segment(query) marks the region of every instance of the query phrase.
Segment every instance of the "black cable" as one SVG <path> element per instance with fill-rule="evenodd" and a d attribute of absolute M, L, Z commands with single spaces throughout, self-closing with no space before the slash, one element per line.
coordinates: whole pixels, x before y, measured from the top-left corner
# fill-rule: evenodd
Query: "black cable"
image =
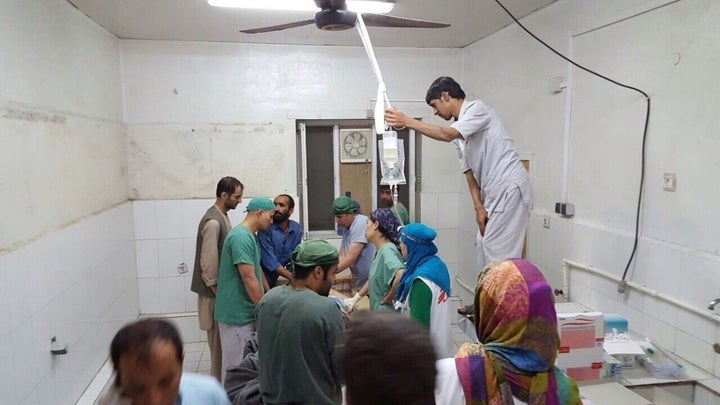
<path fill-rule="evenodd" d="M 630 256 L 623 273 L 622 282 L 624 282 L 629 268 L 636 252 L 639 236 L 639 225 L 645 173 L 646 142 L 650 113 L 650 109 L 651 101 L 649 95 L 643 91 L 635 87 L 623 84 L 585 67 L 573 61 L 553 48 L 526 28 L 499 0 L 494 1 L 510 16 L 514 22 L 528 34 L 558 56 L 580 69 L 610 82 L 621 87 L 636 91 L 645 97 L 647 104 L 645 121 L 642 140 L 640 185 L 639 189 L 635 223 L 635 231 L 633 249 Z"/>

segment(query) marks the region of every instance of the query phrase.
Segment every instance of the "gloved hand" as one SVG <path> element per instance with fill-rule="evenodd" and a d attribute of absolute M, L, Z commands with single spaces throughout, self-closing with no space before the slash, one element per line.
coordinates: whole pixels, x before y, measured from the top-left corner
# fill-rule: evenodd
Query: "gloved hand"
<path fill-rule="evenodd" d="M 349 298 L 347 298 L 343 301 L 343 305 L 346 312 L 350 313 L 354 310 L 357 304 L 362 297 L 357 292 L 353 297 Z"/>

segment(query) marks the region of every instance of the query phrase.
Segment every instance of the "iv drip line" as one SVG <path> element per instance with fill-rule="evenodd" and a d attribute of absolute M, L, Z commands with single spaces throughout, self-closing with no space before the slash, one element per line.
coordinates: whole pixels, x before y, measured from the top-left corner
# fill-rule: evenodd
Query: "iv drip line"
<path fill-rule="evenodd" d="M 387 108 L 391 108 L 385 85 L 380 68 L 374 53 L 372 46 L 362 15 L 358 12 L 356 25 L 374 73 L 378 82 L 377 97 L 374 112 L 374 118 L 376 131 L 383 131 L 383 144 L 381 158 L 381 167 L 383 175 L 381 184 L 389 184 L 391 191 L 394 204 L 398 203 L 398 197 L 397 184 L 405 184 L 404 169 L 404 155 L 399 154 L 403 144 L 402 141 L 397 139 L 397 133 L 389 128 L 385 126 L 383 100 Z"/>

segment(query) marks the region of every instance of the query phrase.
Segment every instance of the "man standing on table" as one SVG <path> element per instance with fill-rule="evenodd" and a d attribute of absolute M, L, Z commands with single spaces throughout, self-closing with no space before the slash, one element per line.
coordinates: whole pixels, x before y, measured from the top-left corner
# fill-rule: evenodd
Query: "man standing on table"
<path fill-rule="evenodd" d="M 434 114 L 446 120 L 455 119 L 451 126 L 437 126 L 409 117 L 394 108 L 385 111 L 385 122 L 392 127 L 407 127 L 436 140 L 447 142 L 455 141 L 460 153 L 460 160 L 475 210 L 475 218 L 478 225 L 478 232 L 476 240 L 478 264 L 479 268 L 494 261 L 521 257 L 528 221 L 528 213 L 532 203 L 532 187 L 529 175 L 522 164 L 510 138 L 495 111 L 479 100 L 466 100 L 464 91 L 456 81 L 449 77 L 440 77 L 432 83 L 426 94 L 426 102 L 432 107 Z"/>

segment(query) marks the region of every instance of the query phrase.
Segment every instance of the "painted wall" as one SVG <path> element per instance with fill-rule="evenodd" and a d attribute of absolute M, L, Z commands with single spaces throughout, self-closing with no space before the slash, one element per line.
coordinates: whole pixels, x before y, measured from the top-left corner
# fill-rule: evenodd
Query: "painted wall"
<path fill-rule="evenodd" d="M 0 53 L 0 162 L 0 194 L 3 200 L 0 215 L 0 253 L 40 236 L 127 200 L 127 188 L 117 186 L 128 183 L 121 99 L 118 40 L 63 1 L 34 1 L 4 3 L 0 23 Z"/>
<path fill-rule="evenodd" d="M 245 196 L 276 195 L 282 192 L 297 195 L 295 121 L 302 119 L 335 119 L 364 118 L 374 105 L 377 83 L 363 48 L 171 42 L 165 41 L 125 41 L 121 42 L 124 102 L 128 131 L 129 191 L 131 199 L 186 207 L 190 200 L 212 198 L 216 181 L 224 175 L 235 175 L 246 185 Z M 430 82 L 440 75 L 460 75 L 461 50 L 453 49 L 376 49 L 391 100 L 399 108 L 427 118 L 431 112 L 424 102 L 424 93 Z M 446 214 L 455 210 L 462 180 L 452 147 L 438 142 L 422 140 L 422 218 L 438 229 L 441 252 L 453 269 L 457 260 L 455 245 L 457 216 Z M 169 306 L 192 310 L 194 302 L 183 301 L 187 289 L 176 275 L 158 278 L 139 269 L 141 311 L 157 311 Z M 162 258 L 172 254 L 167 243 L 176 244 L 172 263 L 186 262 L 192 264 L 193 243 L 186 242 L 184 250 L 176 242 L 163 241 Z M 177 306 L 157 301 L 157 288 L 172 295 Z M 195 238 L 195 224 L 190 224 L 185 238 Z M 152 235 L 140 245 L 161 243 Z M 175 265 L 169 265 L 159 271 L 175 272 Z M 176 213 L 174 221 L 182 218 L 179 210 L 168 210 Z M 149 253 L 138 250 L 138 261 Z M 198 211 L 196 222 L 204 210 Z"/>
<path fill-rule="evenodd" d="M 717 108 L 718 83 L 714 76 L 720 66 L 718 32 L 720 5 L 711 0 L 658 1 L 560 1 L 522 20 L 529 29 L 563 53 L 572 55 L 580 63 L 621 82 L 644 89 L 653 99 L 647 143 L 647 162 L 639 247 L 627 279 L 704 310 L 708 302 L 720 295 L 720 261 L 718 245 L 720 218 L 711 214 L 720 192 L 712 184 L 720 171 Z M 620 278 L 632 250 L 645 106 L 643 97 L 574 69 L 569 76 L 567 64 L 513 25 L 465 49 L 464 85 L 499 112 L 520 151 L 533 153 L 535 201 L 528 238 L 529 258 L 539 264 L 554 287 L 562 288 L 562 258 L 566 258 L 598 268 Z M 717 323 L 633 291 L 626 295 L 617 294 L 615 283 L 573 270 L 570 298 L 597 310 L 626 315 L 632 328 L 706 370 L 720 375 L 720 360 L 710 346 L 720 338 Z M 563 197 L 565 121 L 569 119 L 567 189 L 568 200 L 576 205 L 576 216 L 567 220 L 553 213 L 554 203 Z M 563 75 L 569 88 L 558 95 L 548 92 L 549 78 Z M 664 172 L 677 173 L 677 192 L 662 191 Z M 472 263 L 473 256 L 460 254 L 459 263 Z M 550 229 L 542 227 L 543 216 L 550 216 Z"/>
<path fill-rule="evenodd" d="M 167 199 L 208 197 L 219 177 L 234 175 L 246 184 L 246 195 L 275 195 L 280 192 L 297 193 L 295 119 L 339 118 L 365 118 L 376 92 L 377 84 L 363 47 L 325 47 L 123 40 L 122 53 L 123 87 L 129 138 L 129 190 L 132 199 Z M 424 90 L 436 76 L 445 73 L 459 74 L 460 49 L 377 49 L 377 53 L 391 99 L 416 100 L 400 103 L 418 114 L 428 115 L 431 111 L 424 105 Z"/>
<path fill-rule="evenodd" d="M 137 285 L 132 225 L 132 212 L 127 193 L 127 171 L 120 77 L 120 52 L 118 39 L 87 19 L 66 1 L 45 0 L 41 1 L 4 1 L 0 15 L 0 387 L 4 404 L 74 403 L 107 357 L 107 345 L 118 327 L 138 314 Z M 50 351 L 52 336 L 68 346 L 68 355 L 52 356 Z"/>
<path fill-rule="evenodd" d="M 0 384 L 10 403 L 48 403 L 77 396 L 106 355 L 106 346 L 118 325 L 139 313 L 138 301 L 150 311 L 191 312 L 194 297 L 187 293 L 186 277 L 173 274 L 175 262 L 190 262 L 196 212 L 206 207 L 218 178 L 231 173 L 246 183 L 246 195 L 297 193 L 294 119 L 365 117 L 375 95 L 375 80 L 362 48 L 133 41 L 119 41 L 62 1 L 10 3 L 0 16 L 0 199 L 0 301 L 0 340 Z M 378 49 L 377 54 L 393 104 L 426 119 L 429 112 L 422 99 L 428 84 L 440 74 L 457 77 L 471 97 L 480 97 L 499 112 L 522 154 L 532 157 L 536 197 L 528 239 L 529 257 L 539 264 L 553 285 L 560 288 L 563 256 L 620 275 L 631 249 L 643 104 L 638 96 L 576 72 L 569 76 L 567 66 L 513 25 L 463 50 L 425 49 Z M 711 181 L 718 170 L 716 116 L 719 5 L 710 0 L 656 1 L 565 1 L 560 1 L 522 21 L 558 49 L 619 80 L 647 89 L 653 98 L 641 242 L 628 278 L 701 308 L 720 293 L 720 261 L 716 242 L 719 220 L 710 213 L 718 194 Z M 720 364 L 710 345 L 719 339 L 717 324 L 634 292 L 619 297 L 613 284 L 574 271 L 571 298 L 596 309 L 627 315 L 632 328 L 719 376 Z M 441 254 L 468 285 L 475 282 L 472 209 L 450 145 L 422 140 L 422 220 L 438 229 Z M 576 216 L 567 220 L 552 214 L 553 203 L 562 199 L 564 189 L 577 209 Z M 71 344 L 68 357 L 50 359 L 48 338 L 56 335 Z M 679 174 L 676 193 L 662 192 L 661 177 L 666 170 Z M 569 88 L 558 95 L 548 92 L 548 79 L 564 75 Z M 563 168 L 566 119 L 570 121 L 568 136 L 569 163 L 567 173 Z M 166 288 L 174 283 L 167 297 L 156 300 L 151 294 Z M 545 215 L 552 217 L 550 229 L 541 227 Z M 470 294 L 454 285 L 454 290 L 467 300 Z M 138 288 L 137 277 L 151 287 Z"/>

